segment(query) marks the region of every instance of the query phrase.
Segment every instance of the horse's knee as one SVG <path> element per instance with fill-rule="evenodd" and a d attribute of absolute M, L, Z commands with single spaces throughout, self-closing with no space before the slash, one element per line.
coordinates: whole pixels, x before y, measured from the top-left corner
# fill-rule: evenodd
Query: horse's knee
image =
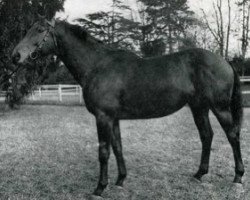
<path fill-rule="evenodd" d="M 122 149 L 121 144 L 119 144 L 116 142 L 112 142 L 112 145 L 113 151 L 115 155 L 115 156 L 120 157 L 122 154 Z"/>
<path fill-rule="evenodd" d="M 230 131 L 227 135 L 229 140 L 236 141 L 240 140 L 239 139 L 239 134 L 233 131 Z"/>
<path fill-rule="evenodd" d="M 110 151 L 109 149 L 106 145 L 106 143 L 100 143 L 99 146 L 99 161 L 103 163 L 103 162 L 107 162 L 107 159 L 108 161 L 110 155 Z"/>
<path fill-rule="evenodd" d="M 228 129 L 228 133 L 227 131 L 226 133 L 228 140 L 229 141 L 231 145 L 236 146 L 234 145 L 239 145 L 240 141 L 240 133 L 238 128 L 236 127 L 232 127 L 229 131 Z"/>

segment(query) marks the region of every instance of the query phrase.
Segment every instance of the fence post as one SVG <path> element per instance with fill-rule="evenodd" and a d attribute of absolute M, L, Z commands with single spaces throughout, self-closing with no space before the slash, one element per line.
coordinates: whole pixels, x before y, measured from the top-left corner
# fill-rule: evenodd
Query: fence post
<path fill-rule="evenodd" d="M 32 97 L 33 102 L 35 100 L 35 96 L 34 93 L 36 92 L 32 91 L 31 95 Z"/>
<path fill-rule="evenodd" d="M 39 96 L 41 99 L 42 95 L 41 87 L 38 88 L 39 92 Z"/>
<path fill-rule="evenodd" d="M 82 89 L 80 85 L 78 86 L 79 92 L 79 98 L 80 104 L 81 104 L 83 100 Z"/>
<path fill-rule="evenodd" d="M 59 100 L 61 103 L 62 101 L 62 89 L 60 83 L 58 86 Z"/>

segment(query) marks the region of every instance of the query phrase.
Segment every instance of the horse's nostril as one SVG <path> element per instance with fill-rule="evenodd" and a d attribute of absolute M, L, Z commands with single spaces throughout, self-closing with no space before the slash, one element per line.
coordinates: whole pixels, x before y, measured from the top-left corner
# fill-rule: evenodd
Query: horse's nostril
<path fill-rule="evenodd" d="M 38 53 L 39 52 L 35 51 L 31 53 L 30 54 L 30 58 L 34 60 L 38 57 Z"/>
<path fill-rule="evenodd" d="M 16 64 L 17 64 L 21 57 L 21 56 L 19 52 L 15 52 L 17 53 L 13 54 L 12 59 L 13 63 Z"/>

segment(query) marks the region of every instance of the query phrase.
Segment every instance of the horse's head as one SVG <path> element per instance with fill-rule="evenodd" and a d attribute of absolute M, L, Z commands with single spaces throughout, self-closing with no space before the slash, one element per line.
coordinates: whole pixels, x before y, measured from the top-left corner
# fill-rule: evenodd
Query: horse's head
<path fill-rule="evenodd" d="M 19 43 L 15 48 L 13 51 L 12 56 L 13 62 L 17 64 L 23 64 L 28 60 L 34 60 L 40 55 L 47 55 L 51 53 L 55 50 L 57 45 L 55 35 L 55 19 L 50 20 L 52 21 L 47 21 L 46 18 L 35 23 L 28 31 L 26 35 Z"/>

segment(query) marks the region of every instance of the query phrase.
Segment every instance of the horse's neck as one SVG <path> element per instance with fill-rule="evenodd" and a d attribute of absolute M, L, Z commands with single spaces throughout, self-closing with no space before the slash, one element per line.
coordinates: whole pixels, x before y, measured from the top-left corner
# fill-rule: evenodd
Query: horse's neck
<path fill-rule="evenodd" d="M 88 75 L 96 66 L 96 63 L 99 62 L 102 56 L 100 54 L 97 49 L 93 48 L 90 44 L 85 43 L 85 41 L 82 41 L 73 35 L 70 31 L 66 29 L 60 33 L 57 34 L 58 40 L 58 54 L 59 58 L 63 61 L 65 65 L 76 80 L 80 85 L 84 86 Z"/>

